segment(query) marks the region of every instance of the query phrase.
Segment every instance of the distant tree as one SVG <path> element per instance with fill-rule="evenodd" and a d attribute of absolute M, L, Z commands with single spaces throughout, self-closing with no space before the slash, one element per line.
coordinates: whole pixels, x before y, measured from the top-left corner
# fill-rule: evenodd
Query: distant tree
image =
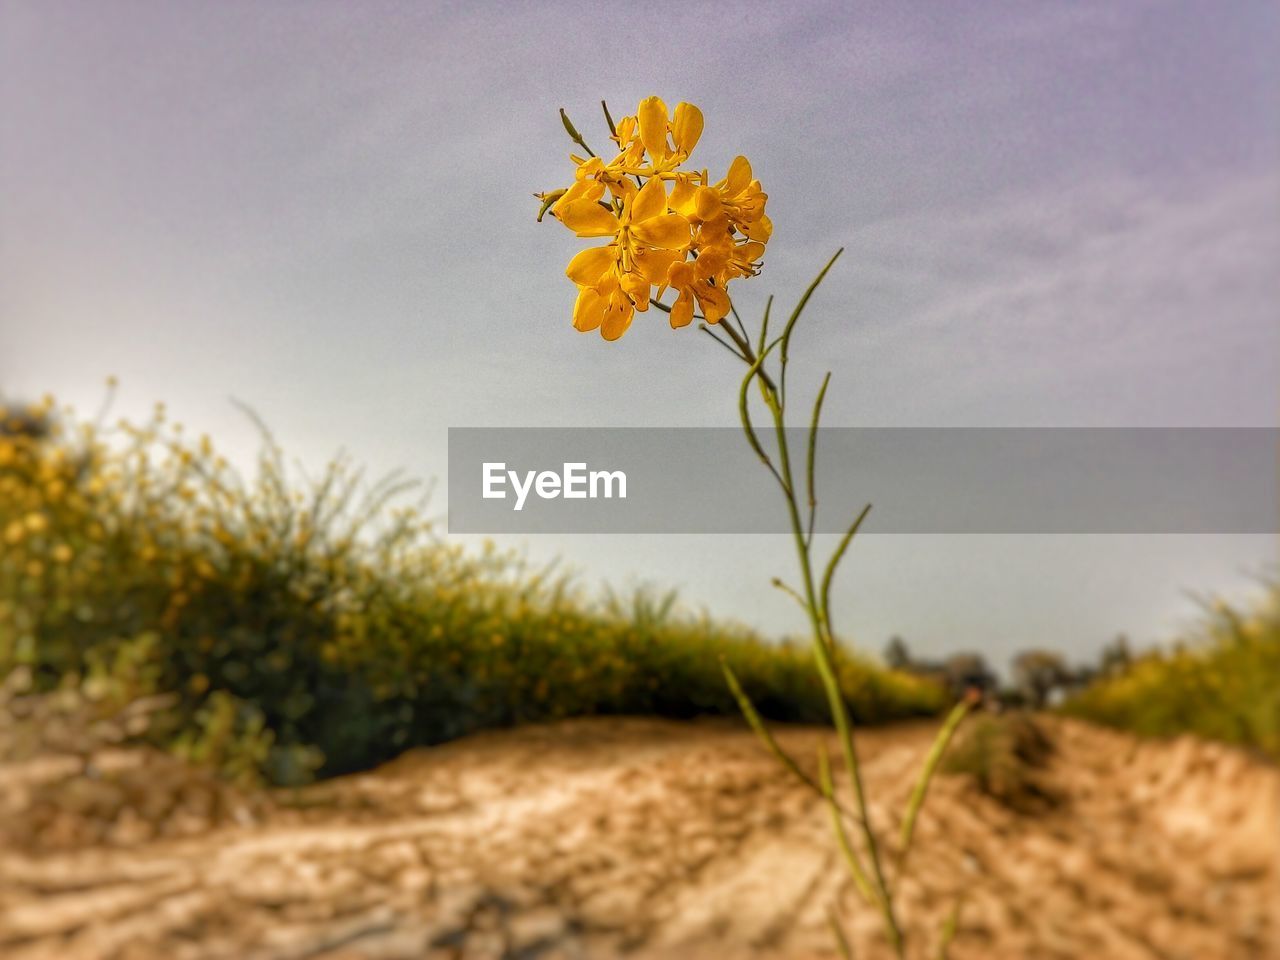
<path fill-rule="evenodd" d="M 1098 667 L 1086 664 L 1075 668 L 1069 672 L 1069 679 L 1063 684 L 1069 693 L 1082 690 L 1089 686 L 1103 674 Z"/>
<path fill-rule="evenodd" d="M 945 687 L 957 700 L 974 689 L 985 697 L 995 691 L 999 680 L 980 653 L 964 652 L 953 654 L 944 661 L 914 658 L 904 640 L 898 635 L 891 637 L 883 652 L 883 657 L 889 668 L 909 672 L 920 677 L 929 679 Z"/>
<path fill-rule="evenodd" d="M 1028 704 L 1038 709 L 1046 705 L 1054 691 L 1073 682 L 1073 674 L 1060 654 L 1045 650 L 1034 649 L 1021 652 L 1012 661 L 1013 682 L 1023 695 Z"/>
<path fill-rule="evenodd" d="M 894 635 L 889 641 L 884 651 L 883 657 L 886 663 L 891 669 L 900 670 L 906 670 L 910 668 L 912 662 L 909 650 L 904 640 L 899 635 Z"/>
<path fill-rule="evenodd" d="M 990 668 L 982 655 L 975 652 L 959 652 L 948 657 L 942 667 L 948 688 L 952 695 L 958 699 L 971 690 L 975 690 L 984 697 L 994 692 L 998 686 L 998 677 Z"/>
<path fill-rule="evenodd" d="M 1126 672 L 1131 664 L 1132 657 L 1127 636 L 1121 633 L 1102 649 L 1099 660 L 1099 673 L 1103 676 L 1114 676 Z"/>

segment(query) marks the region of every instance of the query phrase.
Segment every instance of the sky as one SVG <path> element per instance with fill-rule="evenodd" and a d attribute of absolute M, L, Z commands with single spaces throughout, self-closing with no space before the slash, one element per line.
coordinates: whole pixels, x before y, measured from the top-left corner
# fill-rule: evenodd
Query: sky
<path fill-rule="evenodd" d="M 838 246 L 847 251 L 811 305 L 795 345 L 795 383 L 835 370 L 824 419 L 835 426 L 1280 426 L 1280 8 L 1272 3 L 701 4 L 0 2 L 0 391 L 12 398 L 52 393 L 86 411 L 98 406 L 108 374 L 121 378 L 117 412 L 144 416 L 155 401 L 242 461 L 251 458 L 257 434 L 230 398 L 252 405 L 302 464 L 319 465 L 341 447 L 376 473 L 395 468 L 444 481 L 448 426 L 733 426 L 737 372 L 714 344 L 651 313 L 616 344 L 573 332 L 564 263 L 583 243 L 554 223 L 535 224 L 533 192 L 565 185 L 572 171 L 557 109 L 564 106 L 589 140 L 603 141 L 600 98 L 621 115 L 647 94 L 699 104 L 707 119 L 696 157 L 715 172 L 743 152 L 764 184 L 775 229 L 760 278 L 741 284 L 734 302 L 754 316 L 770 292 L 789 303 Z M 982 648 L 999 665 L 1018 647 L 1043 644 L 1087 657 L 1119 631 L 1142 643 L 1169 638 L 1195 615 L 1191 593 L 1240 593 L 1277 554 L 1274 536 L 887 536 L 859 541 L 835 598 L 844 630 L 869 649 L 900 633 L 919 652 Z M 560 555 L 586 585 L 678 587 L 687 605 L 780 634 L 804 629 L 795 607 L 767 584 L 793 562 L 784 538 L 542 537 L 503 541 L 539 562 Z"/>

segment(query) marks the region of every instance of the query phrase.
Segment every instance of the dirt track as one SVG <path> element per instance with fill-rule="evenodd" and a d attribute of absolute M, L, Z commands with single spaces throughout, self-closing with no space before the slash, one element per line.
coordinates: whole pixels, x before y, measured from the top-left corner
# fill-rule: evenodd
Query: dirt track
<path fill-rule="evenodd" d="M 825 811 L 804 789 L 787 780 L 744 730 L 726 725 L 603 718 L 479 736 L 432 750 L 411 752 L 383 769 L 268 800 L 226 796 L 208 782 L 178 783 L 172 762 L 137 750 L 104 754 L 86 779 L 75 763 L 46 758 L 0 766 L 0 806 L 8 827 L 0 843 L 0 956 L 8 958 L 235 958 L 521 958 L 812 958 L 834 956 L 824 913 L 838 899 L 858 958 L 886 956 L 872 912 L 859 907 L 833 856 Z M 1063 803 L 1036 816 L 1011 812 L 954 776 L 938 781 L 919 826 L 913 878 L 904 884 L 898 905 L 906 926 L 933 934 L 954 896 L 965 896 L 952 958 L 1280 958 L 1280 773 L 1231 750 L 1190 740 L 1153 744 L 1071 722 L 1046 721 L 1058 748 L 1044 781 Z M 865 732 L 861 750 L 881 829 L 907 793 L 931 731 L 924 726 Z M 795 729 L 783 741 L 811 758 L 821 732 Z M 131 771 L 147 787 L 141 797 L 119 787 Z"/>

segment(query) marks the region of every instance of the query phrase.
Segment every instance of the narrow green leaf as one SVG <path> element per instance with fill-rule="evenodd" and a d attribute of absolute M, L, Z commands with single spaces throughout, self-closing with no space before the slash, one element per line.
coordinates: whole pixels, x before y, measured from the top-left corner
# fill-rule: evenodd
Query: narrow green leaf
<path fill-rule="evenodd" d="M 872 507 L 868 502 L 846 533 L 828 562 L 821 585 L 820 594 L 820 599 L 822 619 L 828 626 L 829 632 L 832 619 L 830 613 L 830 589 L 837 567 Z"/>
<path fill-rule="evenodd" d="M 809 432 L 806 471 L 809 514 L 806 542 L 812 542 L 814 528 L 816 520 L 816 490 L 815 469 L 817 434 L 823 402 L 831 377 L 831 372 L 827 371 L 815 401 Z"/>
<path fill-rule="evenodd" d="M 962 700 L 950 712 L 934 741 L 927 756 L 908 802 L 901 828 L 898 859 L 900 873 L 909 852 L 917 819 L 923 804 L 931 781 L 949 744 L 960 724 L 973 707 L 968 700 Z"/>
<path fill-rule="evenodd" d="M 876 894 L 848 834 L 835 793 L 828 754 L 824 746 L 819 744 L 819 784 L 822 795 L 827 803 L 833 829 L 842 855 L 860 893 L 868 904 L 882 904 L 881 898 Z"/>

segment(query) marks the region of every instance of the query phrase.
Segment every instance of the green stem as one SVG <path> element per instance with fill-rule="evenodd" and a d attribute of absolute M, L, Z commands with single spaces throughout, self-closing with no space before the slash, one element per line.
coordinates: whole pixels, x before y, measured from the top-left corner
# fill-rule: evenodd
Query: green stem
<path fill-rule="evenodd" d="M 963 903 L 962 899 L 957 899 L 944 922 L 940 935 L 937 954 L 938 960 L 948 960 L 951 944 L 958 930 L 959 918 Z"/>
<path fill-rule="evenodd" d="M 897 955 L 904 956 L 903 936 L 894 912 L 891 894 L 883 872 L 877 841 L 869 819 L 869 812 L 853 735 L 851 719 L 839 683 L 818 602 L 805 530 L 794 492 L 788 444 L 786 436 L 784 411 L 776 392 L 771 391 L 768 399 L 774 422 L 779 451 L 779 462 L 808 611 L 813 632 L 815 662 L 827 697 L 841 745 L 843 757 L 850 776 L 857 810 L 861 821 L 863 836 L 885 918 L 886 932 Z"/>
<path fill-rule="evenodd" d="M 833 907 L 829 907 L 827 913 L 828 922 L 840 953 L 841 960 L 855 960 L 852 947 L 840 923 L 838 915 Z"/>
<path fill-rule="evenodd" d="M 781 746 L 775 739 L 734 673 L 722 657 L 721 662 L 722 672 L 740 710 L 751 728 L 768 752 L 774 755 L 784 767 L 804 785 L 825 800 L 832 791 L 824 790 L 819 781 L 813 780 Z M 832 795 L 829 799 L 843 816 L 856 823 L 860 819 Z M 875 898 L 869 898 L 869 902 L 873 902 Z"/>
<path fill-rule="evenodd" d="M 832 778 L 829 760 L 825 746 L 819 745 L 819 783 L 821 792 L 829 808 L 833 830 L 836 835 L 839 847 L 857 887 L 868 904 L 878 904 L 883 908 L 883 903 L 871 885 L 846 829 L 839 802 L 836 795 Z"/>
<path fill-rule="evenodd" d="M 963 700 L 952 709 L 932 745 L 909 800 L 901 829 L 898 856 L 899 873 L 905 863 L 912 842 L 916 820 L 924 802 L 931 780 L 951 740 L 960 724 L 973 707 L 968 700 Z"/>
<path fill-rule="evenodd" d="M 769 347 L 762 345 L 758 353 L 753 349 L 749 341 L 743 337 L 729 324 L 725 323 L 720 326 L 731 338 L 741 352 L 746 363 L 750 366 L 756 363 L 758 358 L 761 362 L 755 369 L 754 376 L 758 377 L 766 392 L 776 393 L 777 390 L 769 374 L 763 367 L 763 360 L 769 351 Z"/>
<path fill-rule="evenodd" d="M 740 419 L 749 444 L 775 477 L 785 497 L 801 575 L 802 596 L 797 595 L 809 616 L 813 637 L 813 653 L 852 786 L 856 811 L 852 818 L 860 828 L 874 884 L 865 872 L 845 828 L 844 816 L 833 786 L 825 749 L 820 752 L 820 788 L 832 814 L 837 840 L 860 892 L 882 911 L 886 934 L 896 957 L 905 958 L 905 939 L 894 910 L 892 895 L 883 870 L 878 842 L 871 825 L 850 713 L 841 689 L 835 661 L 835 641 L 828 608 L 830 584 L 836 567 L 867 513 L 865 509 L 843 539 L 827 566 L 819 590 L 811 557 L 812 533 L 816 504 L 815 480 L 816 432 L 829 375 L 818 395 L 811 421 L 806 464 L 808 523 L 802 518 L 786 433 L 785 412 L 785 382 L 791 333 L 810 298 L 842 251 L 836 253 L 812 282 L 793 311 L 781 335 L 768 343 L 767 328 L 771 297 L 760 334 L 760 347 L 753 350 L 750 339 L 727 322 L 721 326 L 748 367 L 739 394 Z M 776 463 L 766 454 L 752 424 L 748 403 L 750 383 L 758 378 L 764 401 L 772 417 L 778 450 Z M 725 676 L 752 728 L 792 772 L 808 783 L 812 783 L 773 739 L 728 669 Z M 763 366 L 770 353 L 781 345 L 779 381 L 776 385 Z"/>
<path fill-rule="evenodd" d="M 720 338 L 709 325 L 703 324 L 699 328 L 738 359 L 745 360 L 729 342 Z"/>
<path fill-rule="evenodd" d="M 570 138 L 593 158 L 597 156 L 586 143 L 582 136 L 578 131 L 569 118 L 564 108 L 560 108 L 560 116 L 564 127 Z"/>

